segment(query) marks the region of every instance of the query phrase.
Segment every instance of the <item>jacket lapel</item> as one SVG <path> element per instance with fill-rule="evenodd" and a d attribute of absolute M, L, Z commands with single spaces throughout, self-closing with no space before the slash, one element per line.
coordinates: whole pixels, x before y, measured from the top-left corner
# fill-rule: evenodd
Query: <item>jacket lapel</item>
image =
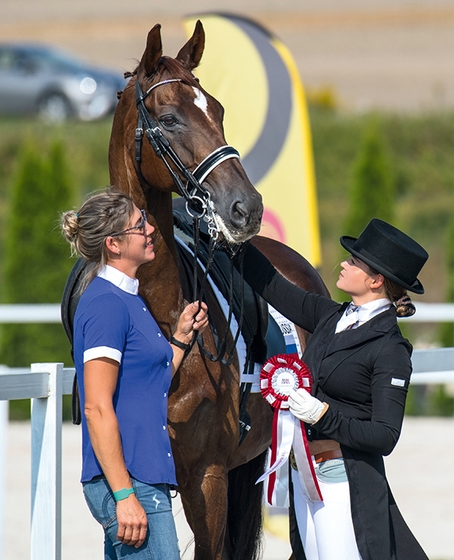
<path fill-rule="evenodd" d="M 340 315 L 339 313 L 335 313 L 321 328 L 321 332 L 317 333 L 316 340 L 317 351 L 314 348 L 315 354 L 310 361 L 312 366 L 311 370 L 313 375 L 313 385 L 312 394 L 316 393 L 319 382 L 319 375 L 324 359 L 338 352 L 343 352 L 343 356 L 339 356 L 339 362 L 348 358 L 349 352 L 344 351 L 351 348 L 351 352 L 358 351 L 369 341 L 381 336 L 397 325 L 394 305 L 388 311 L 381 313 L 358 328 L 345 331 L 335 334 L 335 328 Z"/>
<path fill-rule="evenodd" d="M 357 328 L 334 334 L 336 324 L 335 317 L 325 325 L 325 329 L 331 329 L 331 339 L 324 354 L 324 358 L 336 352 L 357 346 L 361 346 L 370 340 L 382 335 L 387 332 L 396 325 L 396 319 L 395 308 L 391 307 L 390 309 L 381 313 Z"/>

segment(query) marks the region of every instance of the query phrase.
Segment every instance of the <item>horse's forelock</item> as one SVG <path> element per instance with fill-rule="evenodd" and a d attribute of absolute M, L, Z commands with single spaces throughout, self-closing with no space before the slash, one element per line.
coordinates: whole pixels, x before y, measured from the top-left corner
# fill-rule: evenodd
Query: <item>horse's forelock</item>
<path fill-rule="evenodd" d="M 161 59 L 162 64 L 165 68 L 172 76 L 172 78 L 178 78 L 192 86 L 197 86 L 198 82 L 195 76 L 179 61 L 173 58 L 163 56 Z"/>
<path fill-rule="evenodd" d="M 171 79 L 178 79 L 187 84 L 194 87 L 200 87 L 198 81 L 194 75 L 188 70 L 176 59 L 166 56 L 162 56 L 159 60 L 156 68 L 152 75 L 147 76 L 147 86 L 149 87 L 153 81 L 158 81 L 163 78 L 162 74 L 166 71 Z M 131 75 L 138 75 L 139 65 L 138 65 Z"/>

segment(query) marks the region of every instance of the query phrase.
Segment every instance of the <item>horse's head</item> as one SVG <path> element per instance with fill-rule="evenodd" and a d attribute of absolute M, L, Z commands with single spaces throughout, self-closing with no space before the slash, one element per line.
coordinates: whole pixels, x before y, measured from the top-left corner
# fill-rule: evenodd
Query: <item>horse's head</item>
<path fill-rule="evenodd" d="M 201 22 L 197 22 L 193 35 L 181 49 L 175 59 L 162 56 L 160 25 L 156 25 L 148 34 L 147 45 L 139 64 L 121 97 L 114 119 L 109 155 L 111 182 L 127 190 L 139 200 L 145 196 L 149 212 L 153 214 L 155 201 L 162 200 L 162 192 L 178 192 L 187 198 L 190 212 L 198 213 L 207 212 L 226 241 L 233 244 L 243 242 L 258 233 L 263 209 L 261 196 L 250 182 L 239 160 L 236 150 L 226 145 L 223 128 L 223 109 L 220 103 L 203 89 L 191 71 L 199 64 L 203 53 L 205 38 Z M 145 133 L 140 139 L 141 127 Z"/>

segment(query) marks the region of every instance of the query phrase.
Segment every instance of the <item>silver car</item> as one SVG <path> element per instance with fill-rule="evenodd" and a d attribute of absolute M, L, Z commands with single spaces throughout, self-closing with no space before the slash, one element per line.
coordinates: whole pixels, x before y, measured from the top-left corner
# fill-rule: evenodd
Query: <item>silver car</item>
<path fill-rule="evenodd" d="M 120 73 L 91 66 L 75 59 L 65 53 L 51 47 L 40 45 L 14 44 L 0 44 L 0 115 L 38 115 L 48 121 L 61 121 L 71 117 L 87 121 L 101 118 L 113 112 L 117 102 L 117 91 L 125 88 L 125 82 Z"/>

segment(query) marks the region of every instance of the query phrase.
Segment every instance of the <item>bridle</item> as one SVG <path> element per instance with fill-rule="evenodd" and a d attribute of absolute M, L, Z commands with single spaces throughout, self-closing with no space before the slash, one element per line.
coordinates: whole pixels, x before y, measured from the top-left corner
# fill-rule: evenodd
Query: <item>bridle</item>
<path fill-rule="evenodd" d="M 192 171 L 184 164 L 175 152 L 157 124 L 146 108 L 144 101 L 153 90 L 161 86 L 176 82 L 184 82 L 178 78 L 174 78 L 161 81 L 152 85 L 144 94 L 137 79 L 136 84 L 136 103 L 138 110 L 138 123 L 135 135 L 135 158 L 139 173 L 143 177 L 140 170 L 142 158 L 142 141 L 144 133 L 156 154 L 165 164 L 174 181 L 181 196 L 185 198 L 187 211 L 194 218 L 203 219 L 207 222 L 209 235 L 216 241 L 220 231 L 216 221 L 215 214 L 209 191 L 202 184 L 207 176 L 219 165 L 228 159 L 240 157 L 236 148 L 226 145 L 217 148 L 210 154 Z M 178 173 L 171 167 L 172 162 Z"/>
<path fill-rule="evenodd" d="M 150 87 L 146 92 L 142 92 L 139 82 L 136 80 L 136 103 L 138 110 L 138 122 L 135 134 L 135 160 L 139 177 L 146 182 L 141 171 L 142 153 L 142 143 L 144 134 L 157 155 L 165 164 L 175 183 L 180 194 L 186 201 L 186 208 L 193 221 L 194 253 L 193 301 L 201 301 L 208 274 L 213 261 L 215 247 L 220 231 L 209 191 L 202 184 L 205 179 L 218 165 L 231 158 L 239 158 L 239 153 L 235 148 L 225 145 L 217 148 L 191 171 L 181 160 L 165 137 L 155 120 L 150 115 L 145 105 L 144 101 L 152 91 L 158 87 L 177 82 L 185 82 L 179 78 L 173 78 L 158 82 Z M 217 340 L 217 355 L 215 356 L 204 348 L 201 339 L 199 342 L 201 349 L 211 361 L 220 361 L 225 364 L 230 365 L 233 360 L 235 349 L 243 323 L 243 304 L 241 308 L 237 332 L 234 338 L 232 349 L 228 352 L 228 358 L 224 358 L 228 335 L 232 318 L 233 300 L 233 263 L 231 263 L 230 280 L 229 311 L 225 333 L 221 341 Z M 200 223 L 202 219 L 207 222 L 209 239 L 208 261 L 200 281 L 197 274 L 197 258 L 200 245 Z M 185 352 L 185 356 L 189 353 L 198 338 L 196 333 L 189 347 Z M 242 286 L 243 274 L 241 265 L 240 272 Z"/>

